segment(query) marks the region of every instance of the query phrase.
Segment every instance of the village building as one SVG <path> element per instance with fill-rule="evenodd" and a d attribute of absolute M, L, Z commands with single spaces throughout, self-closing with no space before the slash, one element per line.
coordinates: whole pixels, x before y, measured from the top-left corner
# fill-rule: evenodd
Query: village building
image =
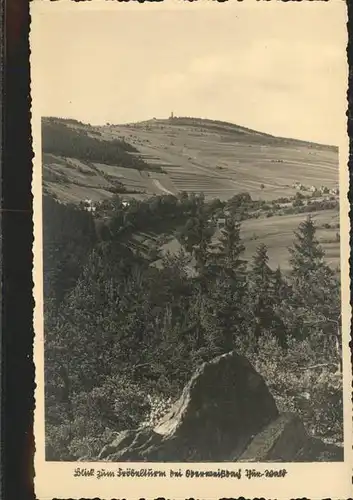
<path fill-rule="evenodd" d="M 84 202 L 85 209 L 90 212 L 94 212 L 96 211 L 96 207 L 91 199 L 85 199 Z"/>

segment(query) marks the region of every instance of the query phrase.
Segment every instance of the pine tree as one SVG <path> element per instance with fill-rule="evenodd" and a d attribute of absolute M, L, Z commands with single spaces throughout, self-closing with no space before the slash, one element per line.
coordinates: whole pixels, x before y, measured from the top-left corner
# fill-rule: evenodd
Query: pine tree
<path fill-rule="evenodd" d="M 260 244 L 257 248 L 252 260 L 251 274 L 253 281 L 254 285 L 259 289 L 264 296 L 269 296 L 271 285 L 272 271 L 268 264 L 269 260 L 267 248 L 265 244 Z"/>
<path fill-rule="evenodd" d="M 341 303 L 340 298 L 340 284 L 337 275 L 324 261 L 325 254 L 316 237 L 316 227 L 311 216 L 308 216 L 306 220 L 300 224 L 298 230 L 295 234 L 296 238 L 292 246 L 289 250 L 291 255 L 291 278 L 292 286 L 291 311 L 293 318 L 294 335 L 301 338 L 309 336 L 322 346 L 324 343 L 326 349 L 336 356 L 336 348 L 337 332 L 339 328 Z"/>
<path fill-rule="evenodd" d="M 324 261 L 324 252 L 316 237 L 316 227 L 310 214 L 306 220 L 299 225 L 298 231 L 295 232 L 295 240 L 292 246 L 289 250 L 291 256 L 290 260 L 291 268 L 291 280 L 293 285 L 294 299 L 294 303 L 297 307 L 312 308 L 322 307 L 330 298 L 323 295 L 325 282 L 333 280 L 335 274 Z"/>
<path fill-rule="evenodd" d="M 278 289 L 280 274 L 278 270 L 274 273 L 268 264 L 269 259 L 266 245 L 260 243 L 252 260 L 250 276 L 250 298 L 253 318 L 254 320 L 254 330 L 253 334 L 256 342 L 265 332 L 272 334 L 277 338 L 282 348 L 287 346 L 285 327 L 283 322 L 276 310 L 279 299 L 276 295 L 276 287 Z"/>
<path fill-rule="evenodd" d="M 192 210 L 193 216 L 189 218 L 185 225 L 177 235 L 180 242 L 188 253 L 189 253 L 194 257 L 196 269 L 202 279 L 206 273 L 209 254 L 209 248 L 214 232 L 214 228 L 209 220 L 203 197 L 193 199 L 194 205 Z"/>
<path fill-rule="evenodd" d="M 43 253 L 44 275 L 44 287 L 45 297 L 54 297 L 59 305 L 65 296 L 75 285 L 90 252 L 96 241 L 96 234 L 92 214 L 73 205 L 67 205 L 59 203 L 50 196 L 44 196 L 43 203 Z"/>
<path fill-rule="evenodd" d="M 247 288 L 246 271 L 246 261 L 242 259 L 242 255 L 245 249 L 240 236 L 240 223 L 236 221 L 235 216 L 231 216 L 226 219 L 224 228 L 221 233 L 217 250 L 213 257 L 211 266 L 213 279 L 212 289 L 208 298 L 208 314 L 209 328 L 212 328 L 216 337 L 216 343 L 222 352 L 234 349 L 234 340 L 243 332 L 243 328 L 246 317 L 246 309 L 245 305 Z"/>
<path fill-rule="evenodd" d="M 312 217 L 310 214 L 303 223 L 300 224 L 298 230 L 294 233 L 296 238 L 292 247 L 288 249 L 291 255 L 290 262 L 292 269 L 292 277 L 296 279 L 306 279 L 309 274 L 323 268 L 324 264 L 324 252 L 316 237 L 316 228 Z"/>
<path fill-rule="evenodd" d="M 234 216 L 230 216 L 226 218 L 224 227 L 221 231 L 219 250 L 217 256 L 217 260 L 222 263 L 223 270 L 227 270 L 227 272 L 233 273 L 241 271 L 244 272 L 246 265 L 246 261 L 241 258 L 245 248 L 241 240 L 240 233 L 240 222 L 236 220 Z"/>
<path fill-rule="evenodd" d="M 285 279 L 282 273 L 280 266 L 278 266 L 273 274 L 272 281 L 272 285 L 274 302 L 277 306 L 281 306 L 283 302 L 288 298 L 290 290 L 288 284 Z"/>

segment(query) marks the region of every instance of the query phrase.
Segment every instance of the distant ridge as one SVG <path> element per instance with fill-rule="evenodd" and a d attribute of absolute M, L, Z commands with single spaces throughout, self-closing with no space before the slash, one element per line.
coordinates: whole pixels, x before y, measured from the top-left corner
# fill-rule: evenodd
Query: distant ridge
<path fill-rule="evenodd" d="M 182 117 L 174 116 L 166 119 L 162 118 L 155 118 L 138 122 L 132 122 L 128 125 L 143 125 L 157 123 L 173 125 L 202 127 L 220 131 L 221 132 L 237 133 L 240 134 L 262 137 L 275 142 L 281 141 L 292 145 L 296 144 L 301 145 L 310 145 L 313 147 L 326 148 L 333 151 L 338 151 L 338 147 L 331 144 L 318 143 L 316 142 L 273 135 L 268 133 L 259 131 L 227 121 L 208 119 L 210 118 Z M 116 124 L 118 127 L 120 124 Z"/>
<path fill-rule="evenodd" d="M 335 145 L 315 142 L 287 137 L 278 136 L 239 125 L 231 122 L 206 118 L 174 116 L 167 118 L 153 118 L 136 122 L 116 123 L 110 123 L 109 125 L 114 127 L 127 126 L 144 126 L 157 123 L 172 126 L 185 126 L 200 127 L 225 133 L 232 133 L 251 136 L 252 137 L 256 136 L 260 138 L 264 138 L 267 142 L 278 143 L 302 146 L 307 146 L 315 148 L 323 148 L 328 150 L 337 152 L 339 148 Z M 43 120 L 56 120 L 79 126 L 91 126 L 98 129 L 105 125 L 95 125 L 72 118 L 48 116 L 49 117 L 42 117 Z"/>
<path fill-rule="evenodd" d="M 87 124 L 72 118 L 42 118 L 42 144 L 43 178 L 45 191 L 56 195 L 60 200 L 78 202 L 86 199 L 103 200 L 119 193 L 126 199 L 136 198 L 140 199 L 155 195 L 176 194 L 182 192 L 203 193 L 207 199 L 227 200 L 241 192 L 248 192 L 253 199 L 273 200 L 295 196 L 299 185 L 309 193 L 316 189 L 337 190 L 339 183 L 338 148 L 299 140 L 280 138 L 231 123 L 218 120 L 175 116 L 162 119 L 154 118 L 136 123 L 95 125 Z"/>

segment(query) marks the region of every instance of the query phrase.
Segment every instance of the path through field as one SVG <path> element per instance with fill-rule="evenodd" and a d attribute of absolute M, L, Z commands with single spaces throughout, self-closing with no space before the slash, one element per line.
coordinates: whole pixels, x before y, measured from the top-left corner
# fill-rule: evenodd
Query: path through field
<path fill-rule="evenodd" d="M 206 199 L 218 198 L 225 200 L 240 192 L 249 192 L 253 199 L 272 200 L 281 197 L 290 197 L 296 194 L 295 183 L 300 183 L 307 188 L 325 186 L 329 188 L 338 187 L 338 148 L 278 138 L 229 124 L 198 119 L 156 120 L 132 124 L 92 127 L 85 125 L 79 126 L 88 134 L 96 133 L 103 141 L 122 140 L 136 148 L 137 153 L 152 169 L 141 171 L 121 165 L 106 165 L 101 163 L 91 166 L 74 158 L 60 158 L 50 155 L 44 157 L 44 170 L 47 174 L 46 185 L 49 191 L 55 192 L 60 199 L 65 194 L 72 201 L 80 201 L 82 196 L 96 200 L 111 197 L 114 191 L 108 187 L 115 180 L 125 186 L 127 196 L 146 197 L 156 194 L 175 194 L 182 191 L 205 194 Z M 58 179 L 57 174 L 65 179 L 66 187 Z"/>
<path fill-rule="evenodd" d="M 95 133 L 102 141 L 120 140 L 132 145 L 138 151 L 130 154 L 139 156 L 145 163 L 144 169 L 128 168 L 123 164 L 90 163 L 76 158 L 74 149 L 71 157 L 56 156 L 52 154 L 43 154 L 44 191 L 55 195 L 60 201 L 78 203 L 86 199 L 96 202 L 109 198 L 119 192 L 124 199 L 136 198 L 143 199 L 154 195 L 177 194 L 183 191 L 204 194 L 207 200 L 218 198 L 224 201 L 241 192 L 248 192 L 253 199 L 271 200 L 294 196 L 298 191 L 295 184 L 301 183 L 309 194 L 309 188 L 338 188 L 338 148 L 274 137 L 227 123 L 198 119 L 177 119 L 172 120 L 153 120 L 132 124 L 92 127 L 88 125 L 72 125 L 88 135 Z M 260 241 L 269 247 L 270 264 L 274 266 L 281 265 L 284 269 L 288 267 L 288 246 L 292 243 L 294 231 L 305 215 L 264 218 L 246 221 L 243 226 L 243 236 L 246 248 L 246 257 L 250 259 Z M 317 215 L 321 225 L 330 224 L 330 229 L 318 230 L 330 264 L 334 266 L 339 263 L 339 244 L 337 237 L 338 213 L 325 211 Z M 172 250 L 179 248 L 174 239 L 166 246 Z M 337 218 L 333 223 L 330 218 Z"/>
<path fill-rule="evenodd" d="M 164 193 L 167 194 L 173 195 L 176 194 L 172 192 L 167 189 L 163 186 L 159 180 L 155 179 L 152 180 L 152 181 L 156 187 Z"/>

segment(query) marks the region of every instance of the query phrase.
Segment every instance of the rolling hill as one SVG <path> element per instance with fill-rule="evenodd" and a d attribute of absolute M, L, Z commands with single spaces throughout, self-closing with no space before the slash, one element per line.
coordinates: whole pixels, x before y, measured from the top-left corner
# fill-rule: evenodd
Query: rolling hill
<path fill-rule="evenodd" d="M 224 201 L 241 192 L 248 192 L 254 200 L 259 199 L 270 201 L 283 197 L 292 197 L 298 192 L 297 185 L 301 185 L 303 191 L 324 186 L 329 189 L 338 188 L 338 151 L 336 147 L 277 137 L 221 121 L 191 118 L 154 119 L 133 124 L 93 126 L 76 121 L 56 118 L 42 118 L 42 138 L 43 192 L 53 194 L 59 201 L 77 203 L 86 199 L 96 202 L 106 199 L 117 193 L 124 199 L 137 198 L 143 199 L 153 195 L 176 194 L 182 191 L 204 193 L 207 199 L 217 198 Z M 284 270 L 288 267 L 288 247 L 293 241 L 293 232 L 304 218 L 305 214 L 298 214 L 244 221 L 243 228 L 247 257 L 251 255 L 260 242 L 267 243 L 271 265 L 281 265 Z M 337 210 L 325 210 L 317 214 L 319 231 L 318 235 L 326 251 L 329 262 L 334 266 L 339 265 L 339 214 Z M 165 250 L 178 250 L 177 242 L 173 239 L 165 246 Z M 150 241 L 146 237 L 145 246 Z"/>
<path fill-rule="evenodd" d="M 113 192 L 121 192 L 125 198 L 134 197 L 142 198 L 155 194 L 177 193 L 181 191 L 204 192 L 207 198 L 218 198 L 225 200 L 242 191 L 248 191 L 254 199 L 259 198 L 270 200 L 283 196 L 293 196 L 296 190 L 293 184 L 297 182 L 307 186 L 326 186 L 330 188 L 338 186 L 338 149 L 334 147 L 275 137 L 223 122 L 189 118 L 157 119 L 131 124 L 94 127 L 70 120 L 44 118 L 42 125 L 43 169 L 45 190 L 56 194 L 60 200 L 77 202 L 86 198 L 97 201 L 110 197 Z M 60 148 L 50 140 L 48 132 L 55 123 L 57 128 L 53 133 L 57 138 L 65 135 L 66 146 Z M 90 154 L 89 150 L 95 150 L 100 144 L 102 151 L 110 149 L 112 154 Z M 81 145 L 74 137 L 79 134 L 86 139 L 87 144 Z"/>
<path fill-rule="evenodd" d="M 274 269 L 279 265 L 285 274 L 289 269 L 289 259 L 290 255 L 288 249 L 292 245 L 294 237 L 294 232 L 306 216 L 302 214 L 292 214 L 294 215 L 276 216 L 269 218 L 263 218 L 247 220 L 242 223 L 241 237 L 245 247 L 244 258 L 250 261 L 256 250 L 257 246 L 261 243 L 265 244 L 268 249 L 269 263 L 270 267 Z M 317 229 L 317 237 L 321 245 L 325 252 L 326 262 L 333 268 L 339 267 L 340 263 L 340 245 L 337 236 L 339 232 L 339 213 L 334 210 L 323 210 L 314 215 L 314 218 Z M 164 254 L 168 251 L 175 254 L 181 247 L 180 243 L 174 238 L 171 238 L 163 247 Z M 218 228 L 213 238 L 217 241 L 220 231 Z"/>

